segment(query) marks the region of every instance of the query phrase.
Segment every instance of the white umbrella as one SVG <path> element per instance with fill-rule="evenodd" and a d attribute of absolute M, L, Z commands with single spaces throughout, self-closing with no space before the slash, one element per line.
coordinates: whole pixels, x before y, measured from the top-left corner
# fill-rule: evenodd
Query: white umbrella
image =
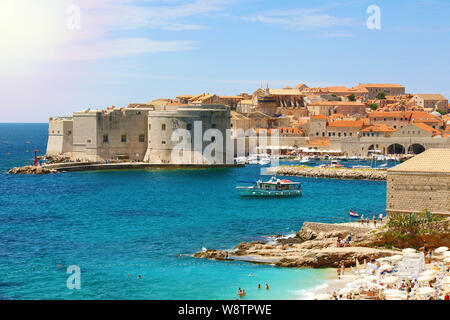
<path fill-rule="evenodd" d="M 331 296 L 332 295 L 327 294 L 323 293 L 325 294 L 320 294 L 315 297 L 316 300 L 330 300 Z"/>
<path fill-rule="evenodd" d="M 398 261 L 403 259 L 404 257 L 401 255 L 395 255 L 390 257 L 387 259 L 394 261 Z"/>
<path fill-rule="evenodd" d="M 358 291 L 354 288 L 349 287 L 345 287 L 341 289 L 340 289 L 338 293 L 342 295 L 349 294 L 347 293 L 352 293 L 356 291 Z"/>
<path fill-rule="evenodd" d="M 389 284 L 393 284 L 398 282 L 399 280 L 399 278 L 395 276 L 388 276 L 390 277 L 386 277 L 383 281 L 384 283 Z"/>
<path fill-rule="evenodd" d="M 395 289 L 386 289 L 388 290 L 384 290 L 384 294 L 387 296 L 392 297 L 400 297 L 404 296 L 404 293 L 402 291 Z"/>
<path fill-rule="evenodd" d="M 443 256 L 446 257 L 450 257 L 450 251 L 447 251 L 443 253 Z"/>
<path fill-rule="evenodd" d="M 443 253 L 449 250 L 449 248 L 444 246 L 442 247 L 437 248 L 434 252 L 437 253 Z"/>
<path fill-rule="evenodd" d="M 426 276 L 422 276 L 418 278 L 418 281 L 421 282 L 426 282 L 431 281 L 436 277 L 432 275 L 424 275 Z"/>
<path fill-rule="evenodd" d="M 416 250 L 412 248 L 406 248 L 408 249 L 403 249 L 402 252 L 403 253 L 405 254 L 416 253 Z"/>
<path fill-rule="evenodd" d="M 378 279 L 378 277 L 374 275 L 370 275 L 366 277 L 365 276 L 364 280 L 369 281 L 373 281 Z"/>
<path fill-rule="evenodd" d="M 381 258 L 375 260 L 377 261 L 382 262 L 386 261 L 389 261 L 390 260 L 389 257 L 385 257 Z"/>
<path fill-rule="evenodd" d="M 377 269 L 380 271 L 392 270 L 393 267 L 391 265 L 385 264 L 379 267 L 381 268 Z"/>
<path fill-rule="evenodd" d="M 443 260 L 445 263 L 450 263 L 450 257 L 448 257 Z"/>
<path fill-rule="evenodd" d="M 433 276 L 437 273 L 436 272 L 435 270 L 427 270 L 423 272 L 419 275 L 420 277 L 425 276 Z"/>
<path fill-rule="evenodd" d="M 416 293 L 420 295 L 431 295 L 435 293 L 435 289 L 434 289 L 430 287 L 423 287 L 418 289 L 417 289 Z"/>
<path fill-rule="evenodd" d="M 373 289 L 383 289 L 384 287 L 376 283 L 375 283 L 370 282 L 366 284 L 367 287 Z"/>

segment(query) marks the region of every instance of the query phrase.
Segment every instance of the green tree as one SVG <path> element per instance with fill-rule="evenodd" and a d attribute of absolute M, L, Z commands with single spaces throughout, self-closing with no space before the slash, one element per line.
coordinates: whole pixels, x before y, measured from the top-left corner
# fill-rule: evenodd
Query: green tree
<path fill-rule="evenodd" d="M 375 103 L 373 103 L 369 105 L 370 109 L 374 111 L 378 109 L 378 105 Z"/>
<path fill-rule="evenodd" d="M 439 109 L 435 110 L 441 114 L 441 115 L 445 115 L 446 114 L 443 110 Z"/>
<path fill-rule="evenodd" d="M 352 94 L 348 96 L 349 101 L 356 101 L 356 98 L 354 94 Z"/>
<path fill-rule="evenodd" d="M 376 99 L 380 100 L 382 99 L 386 99 L 386 95 L 384 91 L 382 91 L 378 93 L 376 97 Z"/>

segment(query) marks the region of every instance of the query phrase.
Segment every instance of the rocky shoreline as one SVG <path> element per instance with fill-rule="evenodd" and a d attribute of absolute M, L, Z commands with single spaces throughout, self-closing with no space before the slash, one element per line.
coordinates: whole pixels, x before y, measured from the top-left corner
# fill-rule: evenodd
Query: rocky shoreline
<path fill-rule="evenodd" d="M 364 180 L 385 181 L 387 177 L 387 172 L 383 170 L 365 169 L 336 168 L 319 168 L 315 167 L 295 166 L 281 166 L 268 170 L 270 175 L 271 174 L 290 176 L 297 176 L 318 178 L 339 179 Z"/>
<path fill-rule="evenodd" d="M 276 238 L 274 243 L 270 243 L 258 241 L 241 243 L 231 250 L 208 250 L 195 253 L 193 257 L 220 260 L 237 260 L 255 263 L 271 264 L 282 267 L 315 268 L 340 267 L 343 262 L 346 267 L 354 266 L 356 258 L 359 261 L 368 260 L 372 257 L 379 258 L 398 254 L 398 251 L 384 249 L 374 248 L 367 245 L 371 240 L 373 234 L 370 229 L 359 227 L 353 227 L 342 224 L 330 224 L 305 222 L 300 231 L 293 238 L 286 238 L 280 237 Z M 338 237 L 343 238 L 347 237 L 350 231 L 352 234 L 352 246 L 338 247 L 337 242 Z M 364 246 L 358 246 L 358 243 L 364 243 Z"/>
<path fill-rule="evenodd" d="M 6 173 L 11 174 L 26 174 L 30 175 L 49 174 L 58 173 L 58 171 L 54 169 L 45 167 L 43 166 L 26 166 L 22 167 L 14 167 Z"/>

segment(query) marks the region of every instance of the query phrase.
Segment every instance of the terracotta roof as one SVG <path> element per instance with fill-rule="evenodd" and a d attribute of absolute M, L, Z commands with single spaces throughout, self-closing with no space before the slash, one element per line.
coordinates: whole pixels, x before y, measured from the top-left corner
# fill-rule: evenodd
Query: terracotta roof
<path fill-rule="evenodd" d="M 355 87 L 372 88 L 404 88 L 404 86 L 397 84 L 361 84 Z"/>
<path fill-rule="evenodd" d="M 383 124 L 375 124 L 361 130 L 361 132 L 395 132 L 396 130 L 396 129 L 390 126 Z"/>
<path fill-rule="evenodd" d="M 295 89 L 269 89 L 269 93 L 272 95 L 304 95 L 299 91 L 301 90 Z"/>
<path fill-rule="evenodd" d="M 322 101 L 318 102 L 314 102 L 307 105 L 309 106 L 365 106 L 365 104 L 360 102 L 350 101 Z"/>
<path fill-rule="evenodd" d="M 349 127 L 356 128 L 361 128 L 363 127 L 365 122 L 362 120 L 353 120 L 355 121 L 347 120 L 336 120 L 328 123 L 328 127 L 332 127 L 351 128 Z"/>
<path fill-rule="evenodd" d="M 415 123 L 415 122 L 411 124 L 423 130 L 428 132 L 428 133 L 432 134 L 432 136 L 440 135 L 441 133 L 440 131 L 433 128 L 423 123 Z"/>
<path fill-rule="evenodd" d="M 314 115 L 316 116 L 311 116 L 311 120 L 315 119 L 314 120 L 318 119 L 327 120 L 327 117 L 323 115 Z"/>

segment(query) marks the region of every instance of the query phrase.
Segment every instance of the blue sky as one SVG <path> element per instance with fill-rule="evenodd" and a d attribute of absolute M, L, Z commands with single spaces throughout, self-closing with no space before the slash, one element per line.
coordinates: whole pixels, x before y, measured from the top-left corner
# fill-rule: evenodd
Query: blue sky
<path fill-rule="evenodd" d="M 85 108 L 104 108 L 112 105 L 125 107 L 128 103 L 145 102 L 158 98 L 172 98 L 180 94 L 193 94 L 205 92 L 225 94 L 251 93 L 258 88 L 261 82 L 275 88 L 305 83 L 310 86 L 342 85 L 349 86 L 370 82 L 399 83 L 405 85 L 408 92 L 441 93 L 450 98 L 450 66 L 449 61 L 450 33 L 450 1 L 443 0 L 403 1 L 345 1 L 188 0 L 184 1 L 174 0 L 1 0 L 0 5 L 0 83 L 1 111 L 0 122 L 46 122 L 52 115 L 70 115 L 73 111 Z M 366 11 L 370 5 L 378 5 L 381 11 L 381 30 L 369 30 L 365 24 L 369 16 Z M 80 29 L 69 30 L 67 20 L 73 17 L 73 11 L 67 11 L 71 4 L 80 9 Z"/>

